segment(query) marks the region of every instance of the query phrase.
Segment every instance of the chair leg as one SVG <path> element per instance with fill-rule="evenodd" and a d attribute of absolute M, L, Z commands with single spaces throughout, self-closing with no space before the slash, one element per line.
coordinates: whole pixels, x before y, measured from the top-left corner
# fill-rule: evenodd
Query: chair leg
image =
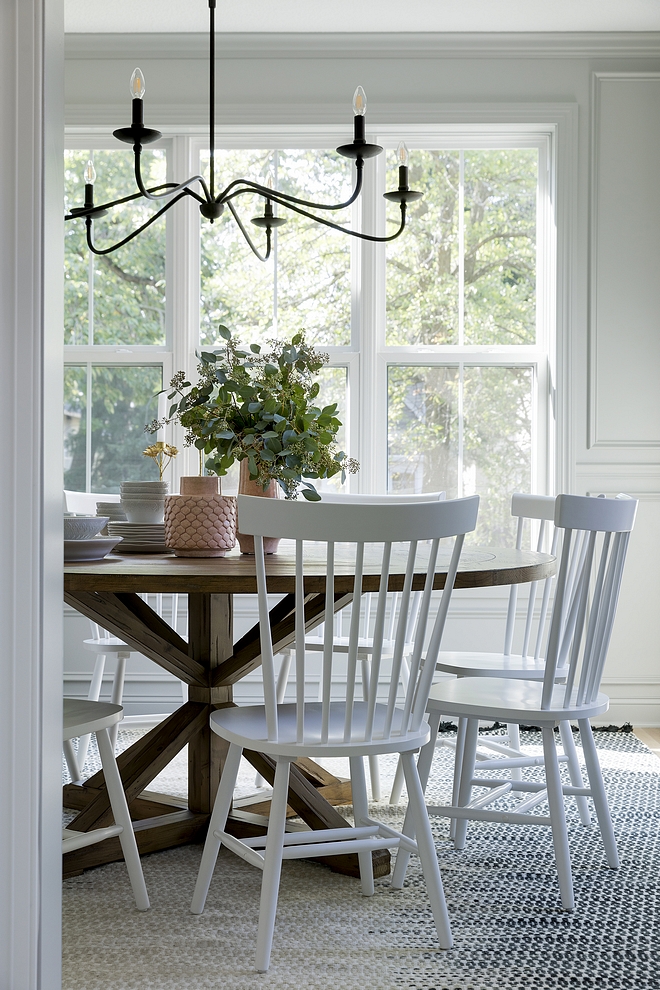
<path fill-rule="evenodd" d="M 276 768 L 268 830 L 265 850 L 255 965 L 258 972 L 267 972 L 269 965 L 280 881 L 284 836 L 285 832 L 290 760 L 278 757 Z"/>
<path fill-rule="evenodd" d="M 563 909 L 571 912 L 574 907 L 574 898 L 569 848 L 561 779 L 553 728 L 547 727 L 542 729 L 546 782 L 552 829 L 553 841 Z"/>
<path fill-rule="evenodd" d="M 368 817 L 368 804 L 363 757 L 349 759 L 354 817 L 356 827 L 366 824 Z M 358 853 L 362 891 L 364 895 L 370 896 L 374 894 L 373 862 L 371 851 Z"/>
<path fill-rule="evenodd" d="M 232 744 L 229 748 L 219 785 L 210 821 L 190 910 L 194 915 L 203 913 L 205 903 L 221 843 L 214 835 L 214 831 L 224 829 L 231 805 L 242 752 L 241 746 Z"/>
<path fill-rule="evenodd" d="M 127 660 L 130 656 L 130 652 L 117 653 L 117 664 L 113 684 L 111 703 L 117 705 L 122 705 L 123 699 L 124 684 Z M 110 736 L 114 753 L 116 750 L 116 746 L 118 733 L 119 723 L 116 723 L 110 730 Z"/>
<path fill-rule="evenodd" d="M 454 773 L 452 791 L 452 805 L 458 806 L 459 801 L 459 793 L 465 743 L 465 738 L 468 721 L 466 718 L 458 718 L 455 754 Z M 455 838 L 457 820 L 453 818 L 450 822 L 450 837 L 453 841 Z"/>
<path fill-rule="evenodd" d="M 380 801 L 382 796 L 381 787 L 379 760 L 378 756 L 370 756 L 368 759 L 369 763 L 372 797 L 373 801 L 376 802 Z"/>
<path fill-rule="evenodd" d="M 509 742 L 509 746 L 517 751 L 520 751 L 520 732 L 519 725 L 515 723 L 507 724 L 507 733 Z M 522 780 L 522 769 L 518 767 L 511 769 L 511 779 L 514 781 L 518 781 Z M 515 787 L 513 789 L 515 792 Z"/>
<path fill-rule="evenodd" d="M 567 764 L 572 785 L 578 787 L 585 787 L 580 768 L 578 756 L 570 723 L 566 722 L 560 722 L 559 727 L 563 750 L 567 758 Z M 591 817 L 587 798 L 583 796 L 576 796 L 575 799 L 581 823 L 586 826 L 591 826 Z"/>
<path fill-rule="evenodd" d="M 142 911 L 147 910 L 150 906 L 133 827 L 120 775 L 116 763 L 108 729 L 101 729 L 96 734 L 107 791 L 115 823 L 122 826 L 122 831 L 118 836 L 124 857 L 137 908 Z"/>
<path fill-rule="evenodd" d="M 423 793 L 425 792 L 432 763 L 434 756 L 441 713 L 437 711 L 431 711 L 429 717 L 430 735 L 429 742 L 421 749 L 417 765 L 417 772 Z M 397 852 L 396 861 L 391 883 L 394 888 L 402 888 L 410 856 L 409 852 L 400 848 Z M 413 815 L 409 804 L 404 820 L 402 833 L 414 839 L 415 833 Z M 403 760 L 400 755 L 398 767 L 403 775 Z"/>
<path fill-rule="evenodd" d="M 600 829 L 609 865 L 611 869 L 619 869 L 619 858 L 612 823 L 597 752 L 594 741 L 590 723 L 587 719 L 579 721 L 581 739 L 590 786 Z"/>
<path fill-rule="evenodd" d="M 76 752 L 71 739 L 68 739 L 63 741 L 63 750 L 68 769 L 72 782 L 77 782 L 80 778 L 80 771 Z"/>
<path fill-rule="evenodd" d="M 98 701 L 100 696 L 101 691 L 106 659 L 106 654 L 98 654 L 96 660 L 88 693 L 87 700 L 94 701 Z M 77 762 L 79 770 L 79 777 L 82 777 L 90 743 L 91 735 L 87 734 L 79 739 L 77 758 Z"/>
<path fill-rule="evenodd" d="M 417 837 L 418 851 L 441 949 L 450 949 L 453 944 L 451 930 L 438 863 L 436 851 L 421 784 L 412 751 L 402 754 L 402 758 L 410 806 Z"/>
<path fill-rule="evenodd" d="M 404 777 L 403 768 L 400 757 L 399 758 L 396 770 L 390 797 L 390 805 L 394 806 L 398 806 L 400 802 L 402 794 L 404 782 Z"/>
<path fill-rule="evenodd" d="M 462 749 L 461 770 L 457 806 L 464 807 L 470 803 L 472 788 L 472 781 L 474 777 L 478 736 L 478 719 L 467 719 L 464 744 Z M 458 850 L 464 849 L 466 840 L 468 819 L 457 819 L 454 834 L 454 847 Z M 457 744 L 457 758 L 458 756 L 458 742 Z"/>

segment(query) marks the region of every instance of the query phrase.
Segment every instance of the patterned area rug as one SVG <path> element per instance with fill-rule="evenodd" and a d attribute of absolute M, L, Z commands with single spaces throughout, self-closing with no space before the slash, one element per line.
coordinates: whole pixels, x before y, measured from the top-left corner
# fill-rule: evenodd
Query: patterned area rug
<path fill-rule="evenodd" d="M 375 897 L 363 898 L 358 882 L 309 861 L 284 862 L 271 967 L 265 976 L 252 971 L 261 874 L 227 850 L 221 851 L 204 915 L 194 917 L 188 911 L 202 847 L 181 847 L 142 858 L 152 908 L 143 915 L 135 910 L 124 865 L 117 862 L 64 882 L 63 990 L 253 990 L 395 990 L 564 990 L 568 988 L 660 990 L 659 912 L 660 888 L 660 761 L 629 733 L 596 733 L 622 864 L 619 872 L 608 870 L 597 827 L 583 828 L 571 801 L 567 806 L 577 909 L 570 915 L 561 911 L 549 829 L 471 822 L 465 851 L 456 854 L 449 845 L 447 820 L 432 820 L 455 941 L 452 951 L 439 951 L 418 861 L 412 858 L 404 890 L 392 890 L 387 879 L 376 881 Z M 446 802 L 451 775 L 452 750 L 443 746 L 437 752 L 427 796 L 435 803 Z M 183 761 L 159 785 L 173 793 L 185 789 Z M 392 825 L 402 821 L 402 811 L 380 804 L 377 813 Z M 539 734 L 526 732 L 523 745 L 532 752 L 541 751 Z M 393 776 L 393 760 L 381 758 L 385 786 Z M 240 783 L 249 791 L 254 772 L 246 769 Z M 125 732 L 124 744 L 134 740 Z"/>

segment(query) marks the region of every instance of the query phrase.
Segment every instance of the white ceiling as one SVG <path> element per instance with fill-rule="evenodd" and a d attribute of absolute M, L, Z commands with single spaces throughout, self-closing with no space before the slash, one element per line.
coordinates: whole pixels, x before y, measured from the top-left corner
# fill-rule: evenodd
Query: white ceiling
<path fill-rule="evenodd" d="M 218 30 L 236 32 L 396 32 L 637 31 L 660 31 L 660 0 L 276 0 L 218 0 L 216 20 Z M 206 0 L 65 0 L 65 31 L 73 33 L 108 33 L 201 32 L 208 29 L 208 9 Z"/>

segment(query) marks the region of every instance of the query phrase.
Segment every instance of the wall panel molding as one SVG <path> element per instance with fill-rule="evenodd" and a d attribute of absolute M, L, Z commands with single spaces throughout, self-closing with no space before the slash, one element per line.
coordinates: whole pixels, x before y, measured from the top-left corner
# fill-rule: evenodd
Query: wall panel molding
<path fill-rule="evenodd" d="M 660 406 L 657 401 L 657 373 L 660 363 L 660 281 L 657 276 L 657 260 L 660 255 L 660 195 L 656 175 L 660 146 L 660 72 L 594 72 L 592 79 L 591 182 L 588 447 L 627 450 L 660 448 Z"/>

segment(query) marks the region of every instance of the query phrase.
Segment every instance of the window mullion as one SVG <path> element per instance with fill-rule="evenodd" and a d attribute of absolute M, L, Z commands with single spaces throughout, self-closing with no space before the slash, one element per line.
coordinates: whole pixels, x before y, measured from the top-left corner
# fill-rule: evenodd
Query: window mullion
<path fill-rule="evenodd" d="M 85 453 L 85 477 L 86 491 L 91 493 L 92 441 L 93 409 L 92 404 L 93 400 L 92 391 L 92 366 L 91 362 L 87 362 L 86 369 L 86 433 L 85 440 L 86 444 Z"/>

